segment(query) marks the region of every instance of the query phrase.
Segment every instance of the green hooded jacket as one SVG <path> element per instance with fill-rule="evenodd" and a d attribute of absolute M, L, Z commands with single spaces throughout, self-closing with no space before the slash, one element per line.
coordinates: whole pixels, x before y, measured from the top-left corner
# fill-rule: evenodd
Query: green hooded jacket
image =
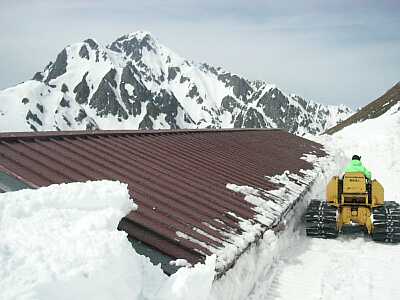
<path fill-rule="evenodd" d="M 349 172 L 359 172 L 363 173 L 366 177 L 366 178 L 371 179 L 371 172 L 365 168 L 359 160 L 352 160 L 346 167 L 344 172 L 346 173 Z"/>

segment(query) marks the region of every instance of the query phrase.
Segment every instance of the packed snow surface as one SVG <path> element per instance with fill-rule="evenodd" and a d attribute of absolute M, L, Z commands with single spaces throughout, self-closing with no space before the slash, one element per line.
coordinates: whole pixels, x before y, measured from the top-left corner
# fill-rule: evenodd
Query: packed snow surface
<path fill-rule="evenodd" d="M 304 228 L 300 227 L 292 237 L 292 242 L 287 244 L 286 249 L 274 263 L 273 270 L 269 275 L 259 279 L 257 285 L 249 299 L 253 300 L 264 299 L 394 299 L 400 299 L 400 288 L 398 280 L 398 273 L 400 269 L 400 245 L 392 245 L 377 243 L 366 236 L 358 235 L 342 235 L 334 240 L 315 239 L 306 237 L 304 233 Z M 315 139 L 323 144 L 331 154 L 332 161 L 336 162 L 336 172 L 329 175 L 340 174 L 346 163 L 350 161 L 353 154 L 361 155 L 363 164 L 372 171 L 373 178 L 381 182 L 385 190 L 385 199 L 400 202 L 400 118 L 399 105 L 396 105 L 383 116 L 352 125 L 331 136 L 322 136 Z M 320 191 L 313 194 L 314 198 L 323 198 L 325 185 L 330 178 L 327 173 L 321 182 Z"/>

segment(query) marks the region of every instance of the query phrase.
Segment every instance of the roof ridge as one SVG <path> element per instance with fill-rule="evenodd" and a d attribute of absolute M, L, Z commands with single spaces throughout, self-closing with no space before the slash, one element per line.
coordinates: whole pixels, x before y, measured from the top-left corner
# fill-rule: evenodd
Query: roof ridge
<path fill-rule="evenodd" d="M 148 130 L 107 130 L 85 131 L 55 131 L 21 132 L 6 132 L 0 133 L 0 140 L 26 139 L 39 138 L 66 137 L 93 136 L 118 135 L 154 135 L 177 134 L 198 133 L 235 132 L 258 131 L 281 131 L 284 129 L 266 128 L 240 128 L 218 129 L 170 129 Z"/>

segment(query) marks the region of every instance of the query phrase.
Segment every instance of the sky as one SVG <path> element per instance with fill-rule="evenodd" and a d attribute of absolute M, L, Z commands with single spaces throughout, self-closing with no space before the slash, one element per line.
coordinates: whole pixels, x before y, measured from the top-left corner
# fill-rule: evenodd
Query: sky
<path fill-rule="evenodd" d="M 353 108 L 364 106 L 381 95 L 400 80 L 400 0 L 340 0 L 336 1 L 308 0 L 204 0 L 200 1 L 188 0 L 67 0 L 20 0 L 16 1 L 0 0 L 0 90 L 30 79 L 38 71 L 42 71 L 49 61 L 54 61 L 58 53 L 66 46 L 90 37 L 105 45 L 125 34 L 141 30 L 150 31 L 157 40 L 187 59 L 218 66 L 251 80 L 259 79 L 275 84 L 287 93 L 294 93 L 307 99 L 326 104 L 345 104 Z"/>

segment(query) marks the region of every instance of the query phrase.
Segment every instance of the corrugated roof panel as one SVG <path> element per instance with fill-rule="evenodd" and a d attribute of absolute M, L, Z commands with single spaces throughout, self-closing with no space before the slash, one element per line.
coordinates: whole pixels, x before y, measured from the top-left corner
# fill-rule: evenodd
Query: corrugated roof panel
<path fill-rule="evenodd" d="M 299 174 L 300 169 L 310 169 L 313 165 L 299 158 L 305 153 L 313 153 L 320 156 L 325 154 L 317 144 L 279 130 L 179 130 L 175 131 L 121 131 L 18 133 L 0 134 L 0 168 L 24 181 L 33 187 L 65 182 L 107 179 L 127 182 L 130 193 L 138 205 L 138 209 L 122 219 L 119 227 L 127 232 L 129 236 L 140 241 L 173 259 L 184 258 L 193 263 L 204 259 L 204 256 L 224 247 L 229 241 L 228 234 L 241 234 L 240 218 L 250 220 L 256 224 L 254 205 L 244 200 L 242 196 L 226 188 L 227 183 L 257 187 L 267 191 L 279 187 L 264 178 L 282 173 L 286 170 Z"/>

